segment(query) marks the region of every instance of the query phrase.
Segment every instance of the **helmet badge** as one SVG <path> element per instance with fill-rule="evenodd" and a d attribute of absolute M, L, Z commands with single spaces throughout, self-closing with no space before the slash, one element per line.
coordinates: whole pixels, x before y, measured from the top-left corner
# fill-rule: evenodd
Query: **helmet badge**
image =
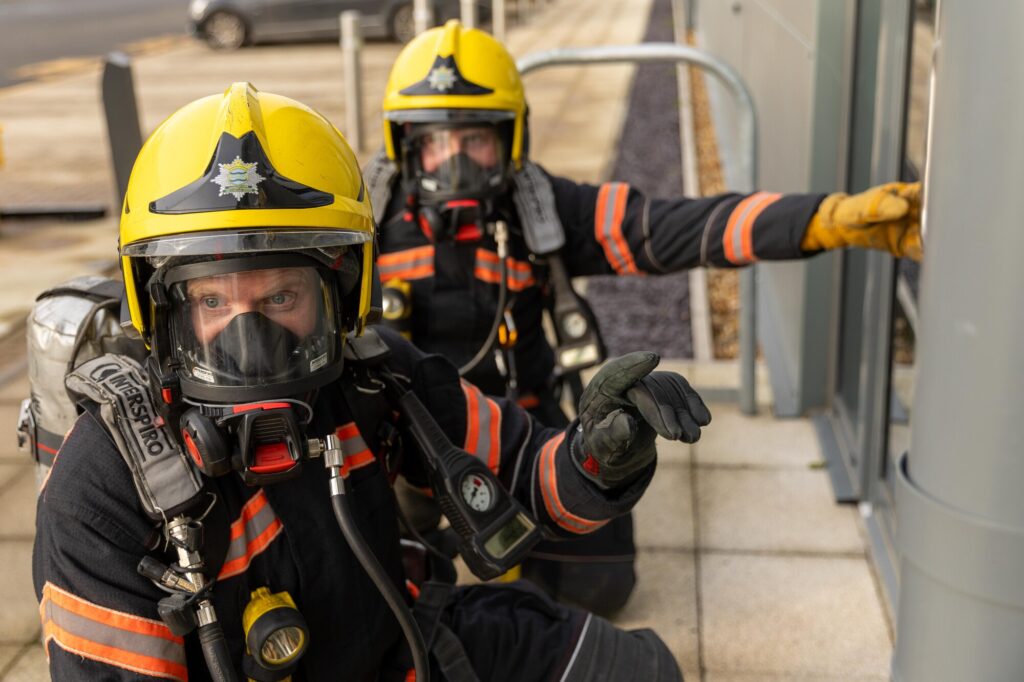
<path fill-rule="evenodd" d="M 444 92 L 452 88 L 458 79 L 458 75 L 455 70 L 443 64 L 435 65 L 430 72 L 427 79 L 430 88 Z"/>
<path fill-rule="evenodd" d="M 440 93 L 446 95 L 485 95 L 492 94 L 495 90 L 470 81 L 461 72 L 452 54 L 445 57 L 437 56 L 434 61 L 426 77 L 401 90 L 400 94 L 407 96 L 432 96 Z"/>
<path fill-rule="evenodd" d="M 220 186 L 219 196 L 230 194 L 234 196 L 236 200 L 240 200 L 247 194 L 258 194 L 257 185 L 266 179 L 256 171 L 257 163 L 248 163 L 241 160 L 239 155 L 231 163 L 219 164 L 220 173 L 210 181 Z"/>

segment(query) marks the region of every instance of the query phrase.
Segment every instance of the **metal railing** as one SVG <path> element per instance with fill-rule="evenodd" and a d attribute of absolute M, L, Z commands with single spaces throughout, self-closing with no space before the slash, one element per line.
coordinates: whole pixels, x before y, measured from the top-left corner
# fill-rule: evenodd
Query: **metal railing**
<path fill-rule="evenodd" d="M 748 150 L 746 156 L 739 159 L 739 177 L 748 179 L 746 185 L 734 189 L 743 192 L 754 192 L 757 187 L 758 138 L 756 110 L 750 92 L 737 72 L 720 59 L 700 49 L 674 43 L 645 43 L 636 45 L 560 48 L 529 54 L 516 61 L 519 72 L 524 76 L 533 71 L 554 66 L 620 63 L 675 62 L 697 66 L 717 78 L 731 94 L 736 104 L 738 116 L 739 148 Z M 738 401 L 743 414 L 753 414 L 756 410 L 756 283 L 752 266 L 747 266 L 740 273 L 740 384 Z"/>

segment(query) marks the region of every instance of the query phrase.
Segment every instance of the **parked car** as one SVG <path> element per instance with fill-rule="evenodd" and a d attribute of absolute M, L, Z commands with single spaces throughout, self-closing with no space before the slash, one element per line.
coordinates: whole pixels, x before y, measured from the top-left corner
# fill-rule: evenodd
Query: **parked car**
<path fill-rule="evenodd" d="M 191 0 L 189 7 L 189 20 L 192 33 L 216 49 L 236 49 L 244 45 L 267 41 L 335 39 L 339 36 L 339 14 L 347 9 L 361 12 L 362 36 L 391 38 L 405 43 L 414 36 L 413 0 Z M 431 0 L 437 23 L 460 16 L 459 0 Z M 478 20 L 489 20 L 489 2 L 481 1 L 477 3 Z"/>

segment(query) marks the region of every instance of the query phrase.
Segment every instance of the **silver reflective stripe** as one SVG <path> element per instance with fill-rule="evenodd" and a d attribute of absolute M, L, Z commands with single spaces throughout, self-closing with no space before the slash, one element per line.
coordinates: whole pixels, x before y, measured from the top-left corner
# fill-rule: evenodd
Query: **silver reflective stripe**
<path fill-rule="evenodd" d="M 746 219 L 753 210 L 758 207 L 766 193 L 760 192 L 752 197 L 738 217 L 734 225 L 731 236 L 733 244 L 733 253 L 735 254 L 737 261 L 748 261 L 743 252 L 742 241 Z"/>
<path fill-rule="evenodd" d="M 162 623 L 98 606 L 48 584 L 44 587 L 41 609 L 45 639 L 53 639 L 63 648 L 111 665 L 162 678 L 187 680 L 187 667 L 183 640 L 171 634 L 169 628 Z"/>
<path fill-rule="evenodd" d="M 367 445 L 359 433 L 357 428 L 354 423 L 349 423 L 337 429 L 336 433 L 341 443 L 342 450 L 346 458 L 351 457 L 369 449 Z"/>
<path fill-rule="evenodd" d="M 587 635 L 594 614 L 588 614 L 569 662 L 559 682 L 568 682 L 569 676 L 573 669 L 583 643 Z"/>
<path fill-rule="evenodd" d="M 494 473 L 498 472 L 500 462 L 501 412 L 498 406 L 473 385 L 462 382 L 467 404 L 467 425 L 465 449 L 473 454 L 491 469 Z"/>
<path fill-rule="evenodd" d="M 629 259 L 629 255 L 623 254 L 619 247 L 618 240 L 614 239 L 613 231 L 615 226 L 613 225 L 614 219 L 615 206 L 620 188 L 625 184 L 613 182 L 607 184 L 608 190 L 605 197 L 604 218 L 602 225 L 602 234 L 608 249 L 609 247 L 620 263 L 623 270 L 628 269 Z M 619 269 L 615 263 L 611 263 L 618 273 Z"/>
<path fill-rule="evenodd" d="M 378 267 L 382 278 L 398 276 L 407 279 L 417 279 L 433 275 L 434 259 L 434 249 L 430 246 L 382 254 L 378 259 Z M 417 269 L 426 269 L 421 273 L 413 273 Z M 414 255 L 409 252 L 419 252 Z"/>
<path fill-rule="evenodd" d="M 230 534 L 231 538 L 228 550 L 221 568 L 218 578 L 223 579 L 245 572 L 253 558 L 264 550 L 276 536 L 283 526 L 277 517 L 264 492 L 261 490 L 243 505 L 240 518 L 232 524 Z"/>

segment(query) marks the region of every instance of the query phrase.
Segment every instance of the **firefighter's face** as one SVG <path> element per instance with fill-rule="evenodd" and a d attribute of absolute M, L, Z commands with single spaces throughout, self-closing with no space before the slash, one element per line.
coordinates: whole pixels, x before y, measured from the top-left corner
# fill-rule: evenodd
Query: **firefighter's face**
<path fill-rule="evenodd" d="M 441 165 L 460 152 L 467 156 L 482 168 L 487 169 L 494 168 L 500 161 L 498 136 L 494 128 L 486 126 L 479 126 L 466 128 L 437 130 L 424 134 L 419 142 L 420 159 L 423 170 L 428 173 L 434 173 Z"/>
<path fill-rule="evenodd" d="M 260 313 L 293 333 L 301 340 L 313 332 L 317 324 L 318 298 L 320 294 L 319 280 L 314 268 L 300 267 L 287 267 L 243 272 L 199 278 L 188 282 L 187 291 L 195 336 L 201 344 L 208 344 L 239 314 L 254 312 Z"/>

